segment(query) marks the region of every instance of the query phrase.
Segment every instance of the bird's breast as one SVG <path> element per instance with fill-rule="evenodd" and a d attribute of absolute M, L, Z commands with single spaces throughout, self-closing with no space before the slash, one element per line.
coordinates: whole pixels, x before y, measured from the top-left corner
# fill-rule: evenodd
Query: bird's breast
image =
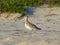
<path fill-rule="evenodd" d="M 27 29 L 32 30 L 32 29 L 29 25 L 25 24 L 25 26 Z"/>

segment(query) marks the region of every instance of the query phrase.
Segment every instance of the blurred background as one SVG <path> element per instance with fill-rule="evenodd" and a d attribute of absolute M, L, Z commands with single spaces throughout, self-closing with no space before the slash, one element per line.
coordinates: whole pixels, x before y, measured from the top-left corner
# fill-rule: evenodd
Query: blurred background
<path fill-rule="evenodd" d="M 49 5 L 49 7 L 57 6 L 60 7 L 60 0 L 0 0 L 0 13 L 4 13 L 4 12 L 11 12 L 11 13 L 25 13 L 25 12 L 29 14 L 31 14 L 31 13 L 34 12 L 34 8 L 33 7 L 37 8 L 36 7 L 42 6 L 41 5 L 48 4 Z M 32 10 L 32 12 L 30 10 Z M 32 8 L 31 7 L 32 7 Z M 30 8 L 31 8 L 31 9 Z M 30 12 L 30 13 L 29 13 Z"/>

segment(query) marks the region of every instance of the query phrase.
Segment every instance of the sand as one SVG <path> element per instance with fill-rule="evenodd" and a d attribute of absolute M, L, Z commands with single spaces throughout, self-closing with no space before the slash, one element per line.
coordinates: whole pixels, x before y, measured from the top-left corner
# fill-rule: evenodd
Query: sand
<path fill-rule="evenodd" d="M 5 19 L 0 19 L 0 45 L 60 45 L 60 8 L 59 8 L 53 7 L 55 8 L 36 8 L 35 12 L 33 13 L 35 14 L 29 17 L 29 21 L 37 26 L 43 30 L 36 30 L 34 34 L 31 34 L 33 33 L 29 30 L 25 28 L 24 23 L 24 19 L 18 20 L 11 20 L 7 19 L 3 18 Z"/>

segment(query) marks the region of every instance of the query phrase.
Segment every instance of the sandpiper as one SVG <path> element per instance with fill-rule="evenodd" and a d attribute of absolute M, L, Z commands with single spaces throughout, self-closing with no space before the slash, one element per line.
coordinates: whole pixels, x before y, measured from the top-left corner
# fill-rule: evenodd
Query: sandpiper
<path fill-rule="evenodd" d="M 30 30 L 41 30 L 41 28 L 39 28 L 35 25 L 28 21 L 28 16 L 25 16 L 25 20 L 24 18 L 25 22 L 25 27 Z"/>

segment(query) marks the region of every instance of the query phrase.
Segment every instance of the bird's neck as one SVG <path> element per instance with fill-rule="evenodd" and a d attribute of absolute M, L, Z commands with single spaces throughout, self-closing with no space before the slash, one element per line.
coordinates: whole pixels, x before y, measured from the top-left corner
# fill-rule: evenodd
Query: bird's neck
<path fill-rule="evenodd" d="M 26 18 L 25 23 L 28 23 L 28 18 Z"/>

